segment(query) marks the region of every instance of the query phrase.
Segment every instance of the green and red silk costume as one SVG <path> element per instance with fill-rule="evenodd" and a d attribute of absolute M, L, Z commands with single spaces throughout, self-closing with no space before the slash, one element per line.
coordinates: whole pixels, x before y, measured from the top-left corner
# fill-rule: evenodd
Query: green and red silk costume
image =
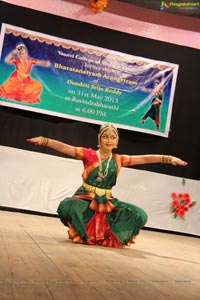
<path fill-rule="evenodd" d="M 112 154 L 110 162 L 107 176 L 100 181 L 97 181 L 99 168 L 99 162 L 96 150 L 87 148 L 76 147 L 76 158 L 82 160 L 84 165 L 84 171 L 82 175 L 83 181 L 83 185 L 77 190 L 73 196 L 65 199 L 60 203 L 57 211 L 62 223 L 69 228 L 68 234 L 70 239 L 74 242 L 83 243 L 91 245 L 96 244 L 104 246 L 118 248 L 133 243 L 135 238 L 138 234 L 140 229 L 144 226 L 147 220 L 147 215 L 144 210 L 132 204 L 120 201 L 112 196 L 111 190 L 115 183 L 121 167 L 129 166 L 130 164 L 131 157 L 127 155 Z M 104 173 L 107 163 L 107 159 L 102 160 L 102 170 Z"/>

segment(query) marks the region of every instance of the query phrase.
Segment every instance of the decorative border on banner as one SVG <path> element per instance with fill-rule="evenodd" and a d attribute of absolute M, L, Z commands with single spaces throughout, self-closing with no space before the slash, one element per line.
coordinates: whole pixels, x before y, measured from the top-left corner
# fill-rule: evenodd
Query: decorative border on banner
<path fill-rule="evenodd" d="M 168 137 L 176 82 L 178 70 L 178 65 L 174 64 L 131 55 L 115 51 L 52 36 L 6 24 L 2 24 L 0 43 L 0 105 L 52 115 L 97 124 L 104 122 L 112 122 L 119 128 L 161 136 Z"/>

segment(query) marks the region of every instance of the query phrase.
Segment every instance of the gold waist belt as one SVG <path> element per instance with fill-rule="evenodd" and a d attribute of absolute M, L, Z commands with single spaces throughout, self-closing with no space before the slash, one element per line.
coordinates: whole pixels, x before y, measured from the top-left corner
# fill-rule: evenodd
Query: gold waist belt
<path fill-rule="evenodd" d="M 16 72 L 22 76 L 27 77 L 31 76 L 30 75 L 30 74 L 19 72 L 21 71 L 18 71 Z"/>
<path fill-rule="evenodd" d="M 84 182 L 83 183 L 82 185 L 87 191 L 92 192 L 93 192 L 99 196 L 103 196 L 105 195 L 106 197 L 110 197 L 112 194 L 111 189 L 103 189 L 96 187 L 90 185 Z"/>

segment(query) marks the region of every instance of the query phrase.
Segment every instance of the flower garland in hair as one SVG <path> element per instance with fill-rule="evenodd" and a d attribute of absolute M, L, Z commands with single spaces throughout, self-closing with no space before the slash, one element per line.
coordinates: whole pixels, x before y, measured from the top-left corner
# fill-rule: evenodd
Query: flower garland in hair
<path fill-rule="evenodd" d="M 93 12 L 97 13 L 101 13 L 107 5 L 107 0 L 89 0 L 89 3 L 91 7 Z"/>
<path fill-rule="evenodd" d="M 191 201 L 190 196 L 190 194 L 186 193 L 177 193 L 173 192 L 171 195 L 172 200 L 171 205 L 171 211 L 174 215 L 174 218 L 180 217 L 180 218 L 184 219 L 186 212 L 193 207 L 196 203 L 196 201 Z"/>

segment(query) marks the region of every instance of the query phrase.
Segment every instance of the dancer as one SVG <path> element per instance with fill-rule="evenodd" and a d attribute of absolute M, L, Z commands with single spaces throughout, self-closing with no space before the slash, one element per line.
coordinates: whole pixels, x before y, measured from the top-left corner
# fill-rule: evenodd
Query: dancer
<path fill-rule="evenodd" d="M 82 176 L 83 182 L 74 195 L 63 200 L 58 207 L 58 214 L 63 224 L 69 228 L 68 233 L 71 240 L 75 243 L 82 243 L 90 245 L 100 245 L 108 247 L 120 248 L 125 246 L 129 246 L 133 243 L 140 230 L 147 223 L 147 214 L 143 209 L 132 204 L 120 201 L 112 195 L 112 187 L 116 184 L 116 180 L 121 167 L 126 167 L 139 164 L 156 163 L 168 163 L 174 165 L 187 166 L 186 162 L 174 156 L 158 155 L 119 155 L 112 152 L 117 147 L 119 140 L 118 130 L 112 123 L 105 123 L 100 128 L 98 138 L 99 150 L 94 150 L 90 148 L 78 147 L 63 143 L 59 141 L 40 136 L 38 137 L 27 139 L 27 141 L 41 146 L 46 146 L 65 154 L 83 161 L 84 169 Z"/>
<path fill-rule="evenodd" d="M 16 49 L 12 50 L 5 59 L 6 63 L 15 65 L 16 69 L 4 83 L 0 87 L 0 97 L 6 98 L 8 99 L 31 104 L 32 103 L 36 103 L 40 102 L 40 96 L 42 89 L 42 84 L 36 80 L 31 78 L 30 75 L 32 65 L 37 65 L 46 67 L 50 66 L 50 61 L 42 61 L 28 57 L 27 47 L 23 44 L 19 44 Z M 18 57 L 14 56 L 17 55 Z"/>
<path fill-rule="evenodd" d="M 142 91 L 147 92 L 153 93 L 153 98 L 151 102 L 151 106 L 150 108 L 142 118 L 142 125 L 148 117 L 152 119 L 154 122 L 157 130 L 159 130 L 160 126 L 160 110 L 162 103 L 163 98 L 163 94 L 164 78 L 163 78 L 161 83 L 159 80 L 155 80 L 153 89 L 149 89 L 145 88 L 141 89 Z"/>

